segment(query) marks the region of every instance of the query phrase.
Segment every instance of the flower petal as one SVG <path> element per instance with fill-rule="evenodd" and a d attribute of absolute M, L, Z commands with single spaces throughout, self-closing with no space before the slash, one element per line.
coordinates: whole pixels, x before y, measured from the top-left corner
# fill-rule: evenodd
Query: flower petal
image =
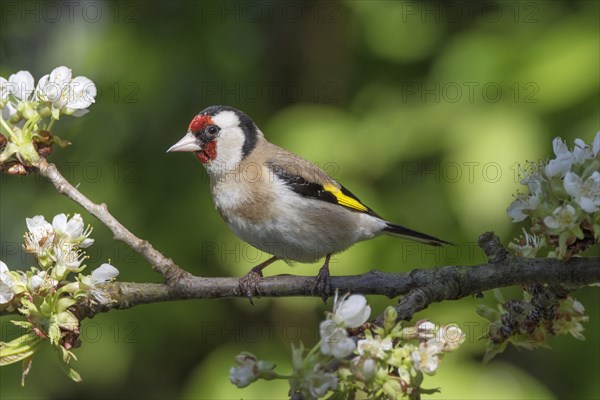
<path fill-rule="evenodd" d="M 568 171 L 569 171 L 574 160 L 573 154 L 569 151 L 565 143 L 559 136 L 553 140 L 553 148 L 556 155 L 556 159 L 550 160 L 546 166 L 545 171 L 548 176 L 553 177 L 557 176 L 562 177 Z"/>
<path fill-rule="evenodd" d="M 558 221 L 553 217 L 552 216 L 548 216 L 544 218 L 544 223 L 548 228 L 552 229 L 556 229 L 560 227 L 560 225 Z"/>
<path fill-rule="evenodd" d="M 370 306 L 367 305 L 367 301 L 365 297 L 361 295 L 352 295 L 341 301 L 335 312 L 336 316 L 340 318 L 344 321 L 344 326 L 348 328 L 357 328 L 366 322 L 370 316 L 371 310 Z"/>
<path fill-rule="evenodd" d="M 581 209 L 585 211 L 587 213 L 594 213 L 600 210 L 596 205 L 593 199 L 588 197 L 582 196 L 582 197 L 578 199 L 578 204 L 580 205 Z"/>
<path fill-rule="evenodd" d="M 0 277 L 6 274 L 9 270 L 6 264 L 2 261 L 0 261 Z"/>
<path fill-rule="evenodd" d="M 119 273 L 118 269 L 111 265 L 107 263 L 103 263 L 101 266 L 92 271 L 91 275 L 93 279 L 94 279 L 96 283 L 106 282 L 116 277 Z"/>
<path fill-rule="evenodd" d="M 592 147 L 592 151 L 594 156 L 597 157 L 600 151 L 600 131 L 598 131 L 595 136 L 593 140 Z"/>
<path fill-rule="evenodd" d="M 52 231 L 52 225 L 48 223 L 42 215 L 38 215 L 31 218 L 26 218 L 26 224 L 30 232 L 34 233 L 38 233 L 42 230 L 47 231 Z"/>
<path fill-rule="evenodd" d="M 64 233 L 69 235 L 70 239 L 77 239 L 81 236 L 83 232 L 84 226 L 83 220 L 80 214 L 74 214 L 72 218 L 66 223 Z"/>
<path fill-rule="evenodd" d="M 0 103 L 4 103 L 7 99 L 9 94 L 8 82 L 4 77 L 0 77 Z"/>
<path fill-rule="evenodd" d="M 9 77 L 9 89 L 14 96 L 23 101 L 28 101 L 31 94 L 35 90 L 34 79 L 30 72 L 22 70 L 14 74 Z"/>
<path fill-rule="evenodd" d="M 563 183 L 565 190 L 568 194 L 574 198 L 578 198 L 581 194 L 581 187 L 582 183 L 580 177 L 574 173 L 569 171 L 565 175 Z"/>
<path fill-rule="evenodd" d="M 10 286 L 6 284 L 4 280 L 0 280 L 0 304 L 5 304 L 11 301 L 14 296 L 14 292 Z"/>
<path fill-rule="evenodd" d="M 97 92 L 95 85 L 91 80 L 80 75 L 71 81 L 69 89 L 69 98 L 66 107 L 74 110 L 85 109 L 94 103 Z"/>
<path fill-rule="evenodd" d="M 522 212 L 526 209 L 527 203 L 521 199 L 517 199 L 511 203 L 507 209 L 507 214 L 512 220 L 512 222 L 520 222 L 526 219 L 527 215 Z"/>
<path fill-rule="evenodd" d="M 0 261 L 0 304 L 5 304 L 9 302 L 14 296 L 14 291 L 13 293 L 12 287 L 13 283 L 11 277 L 7 274 L 9 270 L 6 264 L 2 261 Z"/>
<path fill-rule="evenodd" d="M 50 77 L 50 81 L 54 82 L 62 86 L 66 84 L 71 81 L 72 76 L 72 72 L 71 69 L 65 66 L 61 66 L 56 68 L 51 72 Z"/>
<path fill-rule="evenodd" d="M 62 213 L 57 215 L 53 218 L 52 225 L 55 230 L 61 233 L 65 233 L 66 232 L 67 224 L 67 218 L 66 214 Z"/>
<path fill-rule="evenodd" d="M 553 149 L 556 156 L 557 157 L 558 157 L 566 153 L 569 153 L 568 148 L 566 144 L 560 137 L 556 137 L 553 141 Z"/>

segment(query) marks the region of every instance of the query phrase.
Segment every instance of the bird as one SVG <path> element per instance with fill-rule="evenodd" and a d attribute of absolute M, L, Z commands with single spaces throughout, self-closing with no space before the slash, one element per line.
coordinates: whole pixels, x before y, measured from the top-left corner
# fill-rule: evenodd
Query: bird
<path fill-rule="evenodd" d="M 364 204 L 360 199 L 314 164 L 268 141 L 263 133 L 247 114 L 230 106 L 215 105 L 206 108 L 193 117 L 184 136 L 167 150 L 167 152 L 192 152 L 204 167 L 209 177 L 211 195 L 217 210 L 232 232 L 245 242 L 273 256 L 252 269 L 239 280 L 239 291 L 252 301 L 252 295 L 259 295 L 258 285 L 263 277 L 263 269 L 277 260 L 282 260 L 290 264 L 294 262 L 307 263 L 325 259 L 314 282 L 312 293 L 321 296 L 325 302 L 332 292 L 329 264 L 332 255 L 344 251 L 355 243 L 383 235 L 389 235 L 412 240 L 435 246 L 447 245 L 451 243 L 388 221 Z"/>

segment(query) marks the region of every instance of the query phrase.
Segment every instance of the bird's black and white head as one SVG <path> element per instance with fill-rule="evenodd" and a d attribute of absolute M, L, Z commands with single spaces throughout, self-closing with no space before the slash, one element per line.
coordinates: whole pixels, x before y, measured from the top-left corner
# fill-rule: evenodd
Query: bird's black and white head
<path fill-rule="evenodd" d="M 251 153 L 255 147 L 261 133 L 251 119 L 244 113 L 236 109 L 225 106 L 212 106 L 203 110 L 193 118 L 184 137 L 166 151 L 169 152 L 193 152 L 206 168 L 210 174 L 217 174 L 235 169 L 243 159 Z"/>

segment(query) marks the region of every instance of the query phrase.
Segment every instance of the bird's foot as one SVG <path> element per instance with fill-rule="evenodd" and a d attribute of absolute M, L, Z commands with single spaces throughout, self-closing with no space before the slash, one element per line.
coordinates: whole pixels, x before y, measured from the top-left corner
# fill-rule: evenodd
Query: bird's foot
<path fill-rule="evenodd" d="M 327 256 L 325 263 L 321 268 L 316 278 L 315 283 L 312 290 L 312 294 L 316 295 L 320 294 L 325 304 L 332 293 L 332 289 L 331 278 L 328 266 L 330 256 Z"/>
<path fill-rule="evenodd" d="M 261 294 L 258 286 L 261 281 L 263 277 L 262 270 L 266 267 L 278 259 L 275 255 L 267 260 L 251 269 L 246 275 L 239 279 L 238 284 L 238 289 L 234 292 L 237 294 L 245 294 L 249 300 L 250 304 L 254 305 L 253 300 L 254 295 L 260 296 Z"/>
<path fill-rule="evenodd" d="M 245 294 L 251 304 L 254 305 L 253 296 L 260 296 L 260 291 L 258 286 L 263 277 L 262 272 L 253 269 L 245 275 L 239 279 L 239 293 Z"/>

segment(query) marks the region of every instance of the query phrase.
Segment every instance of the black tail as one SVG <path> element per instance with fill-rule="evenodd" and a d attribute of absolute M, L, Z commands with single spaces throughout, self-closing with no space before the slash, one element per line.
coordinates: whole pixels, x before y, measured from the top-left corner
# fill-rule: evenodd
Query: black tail
<path fill-rule="evenodd" d="M 450 245 L 454 244 L 423 233 L 417 232 L 399 225 L 388 222 L 386 228 L 383 229 L 384 232 L 391 235 L 422 242 L 429 245 L 435 246 Z"/>

